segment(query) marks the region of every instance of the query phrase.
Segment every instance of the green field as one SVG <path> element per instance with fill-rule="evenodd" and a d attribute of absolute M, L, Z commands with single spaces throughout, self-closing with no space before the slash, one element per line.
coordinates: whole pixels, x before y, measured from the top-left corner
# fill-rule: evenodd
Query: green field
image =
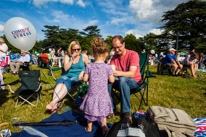
<path fill-rule="evenodd" d="M 206 104 L 206 84 L 205 86 L 206 80 L 206 73 L 202 72 L 197 72 L 197 74 L 202 74 L 203 76 L 202 78 L 192 79 L 188 79 L 180 77 L 175 77 L 164 75 L 157 75 L 157 66 L 150 66 L 150 69 L 153 74 L 156 75 L 156 78 L 149 78 L 149 102 L 148 106 L 142 106 L 140 110 L 145 112 L 150 106 L 160 106 L 172 108 L 176 108 L 184 110 L 193 118 L 198 118 L 206 116 L 206 110 L 205 112 Z M 21 129 L 13 127 L 12 124 L 11 119 L 15 117 L 20 118 L 16 121 L 38 122 L 50 116 L 51 114 L 45 110 L 47 104 L 51 101 L 53 92 L 52 88 L 47 84 L 46 86 L 44 83 L 42 91 L 42 99 L 39 103 L 37 107 L 33 107 L 30 105 L 26 104 L 22 106 L 15 107 L 16 97 L 8 90 L 8 86 L 5 91 L 0 91 L 0 123 L 7 122 L 11 123 L 9 128 L 13 132 L 17 132 L 21 130 Z M 43 71 L 46 76 L 46 78 L 41 74 L 41 79 L 50 82 L 53 87 L 55 86 L 55 82 L 52 77 L 48 75 L 48 69 L 40 69 Z M 132 112 L 137 111 L 139 103 L 135 96 L 131 94 L 131 104 Z M 9 73 L 4 73 L 4 82 L 9 83 L 19 78 L 17 75 L 14 76 Z M 69 108 L 72 104 L 71 98 L 67 95 L 63 101 L 65 106 L 60 113 L 65 110 Z M 113 118 L 107 121 L 111 123 L 119 121 L 119 115 L 117 115 Z M 56 78 L 60 77 L 60 71 L 56 71 L 55 74 Z M 120 105 L 118 102 L 117 108 L 117 112 L 121 111 L 120 110 Z M 32 70 L 41 68 L 35 67 L 37 66 L 32 66 Z M 14 91 L 19 85 L 13 87 Z"/>

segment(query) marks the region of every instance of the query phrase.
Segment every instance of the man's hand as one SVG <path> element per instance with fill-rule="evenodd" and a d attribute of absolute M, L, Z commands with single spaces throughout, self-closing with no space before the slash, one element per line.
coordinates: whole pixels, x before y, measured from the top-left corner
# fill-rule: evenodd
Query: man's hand
<path fill-rule="evenodd" d="M 136 66 L 130 66 L 129 71 L 124 72 L 122 71 L 118 71 L 113 69 L 113 75 L 119 77 L 124 76 L 122 77 L 126 77 L 133 78 L 136 72 L 137 68 Z"/>
<path fill-rule="evenodd" d="M 5 51 L 1 49 L 0 48 L 0 52 L 6 53 L 5 52 Z"/>
<path fill-rule="evenodd" d="M 121 72 L 123 71 L 119 71 L 115 70 L 113 71 L 113 75 L 119 77 L 117 76 L 121 76 Z"/>
<path fill-rule="evenodd" d="M 22 61 L 18 61 L 17 63 L 24 63 Z"/>

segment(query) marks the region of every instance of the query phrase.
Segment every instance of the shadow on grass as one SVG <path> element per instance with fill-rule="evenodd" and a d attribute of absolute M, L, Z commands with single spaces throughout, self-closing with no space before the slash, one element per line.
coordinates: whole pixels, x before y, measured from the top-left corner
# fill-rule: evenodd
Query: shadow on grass
<path fill-rule="evenodd" d="M 55 90 L 51 88 L 49 89 L 48 89 L 43 90 L 47 92 L 53 90 Z"/>
<path fill-rule="evenodd" d="M 5 90 L 7 89 L 3 90 L 0 90 L 0 95 L 1 97 L 0 102 L 0 106 L 1 106 L 9 100 L 9 98 L 7 96 L 9 92 L 9 90 Z"/>
<path fill-rule="evenodd" d="M 200 88 L 200 90 L 204 90 L 205 92 L 202 94 L 206 96 L 206 88 Z"/>

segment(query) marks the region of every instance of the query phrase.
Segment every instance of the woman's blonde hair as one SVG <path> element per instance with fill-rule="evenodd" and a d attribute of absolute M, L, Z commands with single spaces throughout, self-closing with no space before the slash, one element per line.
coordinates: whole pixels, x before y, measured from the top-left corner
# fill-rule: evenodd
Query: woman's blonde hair
<path fill-rule="evenodd" d="M 106 53 L 108 53 L 108 47 L 107 43 L 106 43 L 99 37 L 95 37 L 91 43 L 93 52 L 94 57 L 95 56 L 100 55 Z"/>
<path fill-rule="evenodd" d="M 80 48 L 81 49 L 80 43 L 77 41 L 72 41 L 69 45 L 68 49 L 69 55 L 70 56 L 72 56 L 72 49 L 75 45 L 79 45 Z M 79 55 L 81 54 L 81 50 L 80 49 Z"/>

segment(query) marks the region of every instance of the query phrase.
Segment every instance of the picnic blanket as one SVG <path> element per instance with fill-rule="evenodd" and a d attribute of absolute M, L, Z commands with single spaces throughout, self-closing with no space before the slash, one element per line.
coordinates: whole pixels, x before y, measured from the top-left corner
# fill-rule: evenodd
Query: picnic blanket
<path fill-rule="evenodd" d="M 196 71 L 206 72 L 206 69 L 197 69 Z"/>
<path fill-rule="evenodd" d="M 196 129 L 195 134 L 196 137 L 206 137 L 206 117 L 202 117 L 204 118 L 195 118 L 193 119 L 197 125 Z"/>
<path fill-rule="evenodd" d="M 99 122 L 93 122 L 93 128 L 92 132 L 87 132 L 86 133 L 85 128 L 87 125 L 87 121 L 82 114 L 76 112 L 70 111 L 66 111 L 61 114 L 58 114 L 56 113 L 52 115 L 48 118 L 43 120 L 42 122 L 61 121 L 69 120 L 72 121 L 78 121 L 78 124 L 75 124 L 67 126 L 35 126 L 31 127 L 39 131 L 47 136 L 52 137 L 83 137 L 81 136 L 88 137 L 103 137 L 102 132 L 101 123 Z M 13 133 L 11 137 L 40 137 L 38 136 L 29 134 L 27 131 L 23 130 L 22 131 L 17 133 Z M 108 124 L 108 127 L 111 127 L 111 124 Z"/>

